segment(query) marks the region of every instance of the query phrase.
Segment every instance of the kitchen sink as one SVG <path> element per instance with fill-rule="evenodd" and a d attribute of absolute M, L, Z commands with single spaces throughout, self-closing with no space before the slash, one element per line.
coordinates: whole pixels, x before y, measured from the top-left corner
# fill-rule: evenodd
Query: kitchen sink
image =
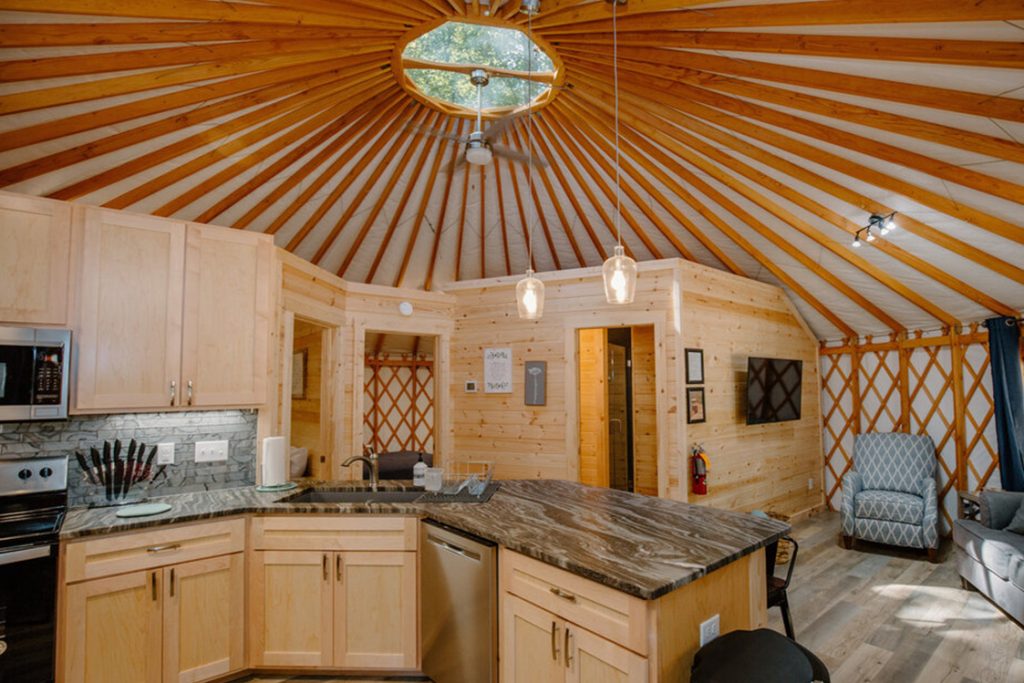
<path fill-rule="evenodd" d="M 277 502 L 288 503 L 401 503 L 414 502 L 425 495 L 423 491 L 395 490 L 385 490 L 375 491 L 362 489 L 356 490 L 314 490 L 305 491 L 283 498 Z"/>

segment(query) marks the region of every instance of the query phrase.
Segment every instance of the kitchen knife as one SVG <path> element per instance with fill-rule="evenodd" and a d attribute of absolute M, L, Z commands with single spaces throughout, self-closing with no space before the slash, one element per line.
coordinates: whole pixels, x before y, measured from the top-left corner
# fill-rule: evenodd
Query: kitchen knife
<path fill-rule="evenodd" d="M 152 464 L 157 452 L 158 446 L 153 446 L 146 461 L 144 469 L 141 478 L 145 479 L 149 478 L 151 472 L 151 468 Z"/>
<path fill-rule="evenodd" d="M 119 460 L 120 453 L 122 449 L 122 445 L 119 439 L 116 439 L 114 443 L 114 448 L 113 457 L 115 463 Z"/>
<path fill-rule="evenodd" d="M 103 448 L 104 481 L 106 488 L 106 498 L 109 502 L 112 498 L 113 490 L 113 478 L 112 463 L 110 443 L 105 440 Z"/>
<path fill-rule="evenodd" d="M 95 471 L 96 478 L 99 484 L 104 484 L 105 480 L 103 474 L 103 470 L 102 463 L 99 452 L 95 447 L 90 447 L 90 455 Z"/>
<path fill-rule="evenodd" d="M 126 497 L 133 481 L 135 470 L 135 443 L 133 439 L 130 445 L 125 467 L 123 486 L 121 493 L 122 498 Z"/>
<path fill-rule="evenodd" d="M 121 495 L 124 477 L 124 461 L 119 458 L 113 461 L 114 469 L 114 488 L 113 490 L 115 498 L 119 498 Z"/>
<path fill-rule="evenodd" d="M 144 478 L 145 468 L 144 457 L 145 459 L 145 443 L 140 443 L 137 449 L 136 460 L 136 470 L 133 476 L 133 481 L 140 481 Z"/>
<path fill-rule="evenodd" d="M 95 484 L 97 483 L 95 479 L 91 469 L 87 463 L 85 458 L 80 452 L 76 451 L 75 456 L 82 470 L 85 472 L 90 483 Z"/>

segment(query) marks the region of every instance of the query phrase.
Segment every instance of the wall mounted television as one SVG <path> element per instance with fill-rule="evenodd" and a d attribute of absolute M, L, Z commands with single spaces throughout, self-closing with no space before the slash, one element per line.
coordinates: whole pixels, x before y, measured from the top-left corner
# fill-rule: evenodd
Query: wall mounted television
<path fill-rule="evenodd" d="M 801 417 L 802 360 L 750 357 L 748 361 L 747 388 L 747 425 L 797 420 Z"/>

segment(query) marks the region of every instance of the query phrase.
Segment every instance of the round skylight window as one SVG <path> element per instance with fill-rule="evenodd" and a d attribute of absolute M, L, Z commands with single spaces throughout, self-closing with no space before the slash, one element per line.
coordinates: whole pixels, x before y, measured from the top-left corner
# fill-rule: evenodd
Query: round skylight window
<path fill-rule="evenodd" d="M 477 105 L 477 88 L 469 76 L 474 69 L 484 69 L 489 77 L 487 85 L 481 89 L 481 103 L 485 114 L 498 115 L 524 107 L 533 99 L 537 107 L 549 100 L 562 77 L 560 61 L 547 44 L 542 47 L 540 38 L 532 40 L 525 32 L 512 26 L 493 23 L 471 23 L 467 21 L 445 21 L 437 25 L 429 25 L 414 30 L 396 47 L 395 72 L 406 89 L 419 99 L 450 113 L 475 116 Z"/>

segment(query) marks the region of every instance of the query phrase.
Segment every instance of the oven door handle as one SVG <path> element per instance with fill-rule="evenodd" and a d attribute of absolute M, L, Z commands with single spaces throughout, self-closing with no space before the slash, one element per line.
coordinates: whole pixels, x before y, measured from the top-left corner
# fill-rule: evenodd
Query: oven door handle
<path fill-rule="evenodd" d="M 6 565 L 50 556 L 51 552 L 51 546 L 46 545 L 42 546 L 32 546 L 20 548 L 8 551 L 0 551 L 0 565 Z"/>

